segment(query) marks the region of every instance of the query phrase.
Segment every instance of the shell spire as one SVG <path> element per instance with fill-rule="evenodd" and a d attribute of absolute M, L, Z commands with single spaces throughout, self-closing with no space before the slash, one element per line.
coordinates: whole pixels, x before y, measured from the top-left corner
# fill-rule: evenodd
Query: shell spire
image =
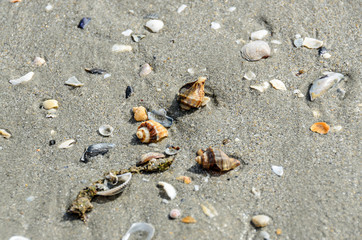
<path fill-rule="evenodd" d="M 168 136 L 168 132 L 166 128 L 159 123 L 152 120 L 147 120 L 149 121 L 144 122 L 139 126 L 136 134 L 140 141 L 144 143 L 157 142 Z"/>
<path fill-rule="evenodd" d="M 178 99 L 180 103 L 180 107 L 185 110 L 188 110 L 192 108 L 198 108 L 202 106 L 205 106 L 210 99 L 207 97 L 205 97 L 204 86 L 205 85 L 206 77 L 199 77 L 197 81 L 192 82 L 185 85 L 179 90 Z"/>
<path fill-rule="evenodd" d="M 220 171 L 228 171 L 233 169 L 240 165 L 242 163 L 236 159 L 228 157 L 224 152 L 219 149 L 213 149 L 210 147 L 206 151 L 202 151 L 201 148 L 197 153 L 199 156 L 196 157 L 196 162 L 206 169 L 214 169 Z"/>

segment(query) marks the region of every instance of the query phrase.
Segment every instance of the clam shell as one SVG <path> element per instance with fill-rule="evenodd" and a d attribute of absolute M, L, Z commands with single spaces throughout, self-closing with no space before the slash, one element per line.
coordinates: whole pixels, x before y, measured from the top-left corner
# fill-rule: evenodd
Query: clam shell
<path fill-rule="evenodd" d="M 318 40 L 313 38 L 306 37 L 303 41 L 303 46 L 308 48 L 313 49 L 319 48 L 323 46 L 323 41 Z"/>
<path fill-rule="evenodd" d="M 259 40 L 258 41 L 254 41 L 247 44 L 241 49 L 242 57 L 247 60 L 250 61 L 257 61 L 263 58 L 267 58 L 270 56 L 271 52 L 271 50 L 267 42 Z"/>
<path fill-rule="evenodd" d="M 46 110 L 53 109 L 57 109 L 59 107 L 58 102 L 57 100 L 51 99 L 49 100 L 44 101 L 42 105 L 43 105 L 43 106 Z"/>
<path fill-rule="evenodd" d="M 22 83 L 27 82 L 31 80 L 34 74 L 34 72 L 30 72 L 25 75 L 17 79 L 10 80 L 9 82 L 13 85 L 17 85 Z"/>
<path fill-rule="evenodd" d="M 210 147 L 204 152 L 201 150 L 198 151 L 198 155 L 195 160 L 199 164 L 204 168 L 207 169 L 214 169 L 220 171 L 227 171 L 231 170 L 235 168 L 241 164 L 238 160 L 233 158 L 229 158 L 224 152 L 219 149 L 213 149 Z"/>
<path fill-rule="evenodd" d="M 260 92 L 263 92 L 267 90 L 270 86 L 271 85 L 267 82 L 263 82 L 263 84 L 261 85 L 251 85 L 250 88 L 254 89 Z"/>
<path fill-rule="evenodd" d="M 122 238 L 122 240 L 128 240 L 132 234 L 139 231 L 146 232 L 147 232 L 147 238 L 146 236 L 145 240 L 150 240 L 153 238 L 155 230 L 153 226 L 150 224 L 141 222 L 139 223 L 134 223 Z"/>
<path fill-rule="evenodd" d="M 111 136 L 114 130 L 115 129 L 111 126 L 109 125 L 103 125 L 99 127 L 98 131 L 100 135 L 107 137 Z"/>
<path fill-rule="evenodd" d="M 97 191 L 96 195 L 105 196 L 113 196 L 118 194 L 123 191 L 130 181 L 132 177 L 132 173 L 124 173 L 126 174 L 118 175 L 116 176 L 117 180 L 115 185 L 108 183 L 107 179 L 105 179 L 103 185 L 110 189 L 99 191 Z"/>
<path fill-rule="evenodd" d="M 187 216 L 182 219 L 180 220 L 184 223 L 188 223 L 186 224 L 195 223 L 197 222 L 196 219 L 190 216 Z"/>
<path fill-rule="evenodd" d="M 141 106 L 139 107 L 133 107 L 134 119 L 137 121 L 144 121 L 148 119 L 147 111 L 145 107 Z"/>
<path fill-rule="evenodd" d="M 330 72 L 323 72 L 324 76 L 314 81 L 309 91 L 310 96 L 310 100 L 313 101 L 322 95 L 335 85 L 337 85 L 344 77 L 344 75 L 340 73 Z"/>
<path fill-rule="evenodd" d="M 206 82 L 206 77 L 199 77 L 197 81 L 185 84 L 184 86 L 180 88 L 178 96 L 178 100 L 180 104 L 180 107 L 185 110 L 188 110 L 192 108 L 198 108 L 205 105 L 210 100 L 209 98 L 205 98 L 204 88 L 205 80 Z"/>
<path fill-rule="evenodd" d="M 275 174 L 279 176 L 282 176 L 284 172 L 283 167 L 282 166 L 278 166 L 272 165 L 272 169 Z"/>
<path fill-rule="evenodd" d="M 141 66 L 141 70 L 140 70 L 139 74 L 141 77 L 145 77 L 146 76 L 152 72 L 152 67 L 147 63 L 146 63 Z"/>
<path fill-rule="evenodd" d="M 165 182 L 159 181 L 161 182 L 158 182 L 157 186 L 159 186 L 163 188 L 166 194 L 170 200 L 172 200 L 176 198 L 177 192 L 175 188 L 170 184 Z"/>
<path fill-rule="evenodd" d="M 146 23 L 145 27 L 152 32 L 155 33 L 159 32 L 164 26 L 164 25 L 163 21 L 159 20 L 150 20 Z"/>
<path fill-rule="evenodd" d="M 268 216 L 264 215 L 257 215 L 252 217 L 251 221 L 255 227 L 264 227 L 270 224 L 271 220 L 272 219 Z"/>
<path fill-rule="evenodd" d="M 167 157 L 164 154 L 155 152 L 150 152 L 145 154 L 144 153 L 141 157 L 141 160 L 136 164 L 137 166 L 142 165 L 148 162 L 153 159 L 163 158 Z"/>
<path fill-rule="evenodd" d="M 139 126 L 136 134 L 139 139 L 144 143 L 157 142 L 168 136 L 168 132 L 166 128 L 159 123 L 152 120 L 147 120 L 149 121 L 144 122 Z"/>
<path fill-rule="evenodd" d="M 73 76 L 69 78 L 65 83 L 65 85 L 67 85 L 75 87 L 79 87 L 85 85 L 79 81 L 75 76 Z"/>
<path fill-rule="evenodd" d="M 109 150 L 115 147 L 115 144 L 109 143 L 98 143 L 96 144 L 90 145 L 85 151 L 82 156 L 80 160 L 81 161 L 85 162 L 85 163 L 89 161 L 90 158 L 96 156 L 100 154 L 103 155 L 107 153 L 108 153 Z"/>
<path fill-rule="evenodd" d="M 58 145 L 58 148 L 63 149 L 65 149 L 73 147 L 76 142 L 76 140 L 72 139 L 68 139 L 70 140 L 67 140 Z"/>

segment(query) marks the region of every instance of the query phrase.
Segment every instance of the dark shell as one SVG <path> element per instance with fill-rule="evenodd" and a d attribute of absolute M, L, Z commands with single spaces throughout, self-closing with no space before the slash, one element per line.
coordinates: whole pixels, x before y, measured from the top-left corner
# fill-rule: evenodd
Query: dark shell
<path fill-rule="evenodd" d="M 87 163 L 91 157 L 93 157 L 99 155 L 99 154 L 104 155 L 111 149 L 115 147 L 115 144 L 109 143 L 97 143 L 99 144 L 94 144 L 89 146 L 85 151 L 83 155 L 80 160 L 81 161 Z"/>
<path fill-rule="evenodd" d="M 87 17 L 84 18 L 83 17 L 79 23 L 78 28 L 84 29 L 86 25 L 88 25 L 91 20 L 91 18 Z"/>
<path fill-rule="evenodd" d="M 318 53 L 320 56 L 327 53 L 328 52 L 327 48 L 323 47 L 321 47 L 318 49 Z"/>
<path fill-rule="evenodd" d="M 102 74 L 106 72 L 106 70 L 105 70 L 94 68 L 93 69 L 85 68 L 85 71 L 92 74 Z"/>
<path fill-rule="evenodd" d="M 130 97 L 133 93 L 134 91 L 132 87 L 131 86 L 127 86 L 126 91 L 126 99 Z"/>
<path fill-rule="evenodd" d="M 56 143 L 56 141 L 54 140 L 50 140 L 49 142 L 49 146 L 55 145 Z"/>

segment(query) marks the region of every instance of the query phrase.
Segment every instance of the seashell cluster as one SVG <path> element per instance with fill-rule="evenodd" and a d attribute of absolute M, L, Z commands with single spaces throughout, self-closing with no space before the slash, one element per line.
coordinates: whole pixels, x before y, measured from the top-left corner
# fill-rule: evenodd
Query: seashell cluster
<path fill-rule="evenodd" d="M 213 169 L 219 171 L 228 171 L 233 169 L 240 165 L 242 163 L 236 159 L 228 157 L 224 152 L 218 149 L 212 149 L 210 146 L 204 153 L 204 151 L 200 149 L 197 153 L 198 155 L 195 160 L 196 162 L 206 169 Z"/>
<path fill-rule="evenodd" d="M 198 108 L 202 106 L 205 106 L 210 100 L 210 98 L 206 97 L 205 96 L 204 90 L 204 86 L 206 79 L 206 77 L 199 77 L 197 81 L 185 84 L 179 91 L 178 98 L 179 104 L 180 102 L 180 107 L 185 110 L 188 110 L 192 108 Z"/>
<path fill-rule="evenodd" d="M 340 73 L 330 72 L 323 72 L 324 76 L 314 81 L 309 91 L 310 96 L 310 100 L 313 101 L 317 98 L 324 94 L 326 92 L 332 87 L 340 82 L 344 77 L 344 75 Z"/>
<path fill-rule="evenodd" d="M 268 58 L 270 56 L 271 52 L 271 50 L 267 42 L 259 40 L 257 40 L 249 43 L 242 47 L 241 51 L 242 55 L 243 58 L 249 61 L 257 61 L 264 58 Z"/>
<path fill-rule="evenodd" d="M 146 108 L 142 106 L 138 107 L 133 107 L 134 119 L 137 121 L 146 121 L 148 119 L 147 112 Z"/>
<path fill-rule="evenodd" d="M 128 184 L 130 181 L 132 177 L 132 173 L 127 173 L 120 175 L 114 175 L 112 172 L 105 177 L 103 184 L 97 184 L 96 186 L 98 191 L 97 191 L 96 195 L 103 196 L 113 196 L 118 194 L 122 192 Z"/>
<path fill-rule="evenodd" d="M 139 139 L 143 143 L 157 142 L 168 136 L 168 132 L 166 128 L 162 125 L 159 123 L 152 120 L 147 120 L 149 121 L 144 122 L 139 126 L 136 134 Z"/>

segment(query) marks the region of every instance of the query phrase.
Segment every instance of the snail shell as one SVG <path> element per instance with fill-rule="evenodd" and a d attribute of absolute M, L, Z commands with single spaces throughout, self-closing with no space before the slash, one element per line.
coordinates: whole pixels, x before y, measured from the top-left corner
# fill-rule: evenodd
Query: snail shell
<path fill-rule="evenodd" d="M 247 44 L 241 49 L 242 57 L 249 61 L 257 61 L 263 58 L 267 58 L 270 56 L 271 52 L 270 48 L 267 42 L 258 40 L 259 41 L 254 41 Z"/>
<path fill-rule="evenodd" d="M 199 156 L 196 157 L 196 162 L 206 169 L 214 169 L 220 171 L 228 171 L 235 168 L 240 165 L 240 161 L 236 159 L 228 157 L 224 152 L 218 149 L 216 149 L 208 148 L 205 152 L 200 149 L 197 153 Z"/>
<path fill-rule="evenodd" d="M 189 83 L 188 83 L 179 89 L 178 100 L 180 103 L 180 107 L 185 110 L 188 110 L 192 108 L 199 108 L 200 106 L 204 106 L 211 100 L 207 97 L 205 97 L 204 89 L 204 85 L 206 80 L 206 77 L 199 77 L 197 81 Z"/>
<path fill-rule="evenodd" d="M 147 120 L 149 121 L 144 122 L 139 126 L 136 134 L 139 139 L 144 143 L 157 142 L 164 138 L 168 136 L 168 132 L 166 128 L 159 123 L 152 120 Z"/>

